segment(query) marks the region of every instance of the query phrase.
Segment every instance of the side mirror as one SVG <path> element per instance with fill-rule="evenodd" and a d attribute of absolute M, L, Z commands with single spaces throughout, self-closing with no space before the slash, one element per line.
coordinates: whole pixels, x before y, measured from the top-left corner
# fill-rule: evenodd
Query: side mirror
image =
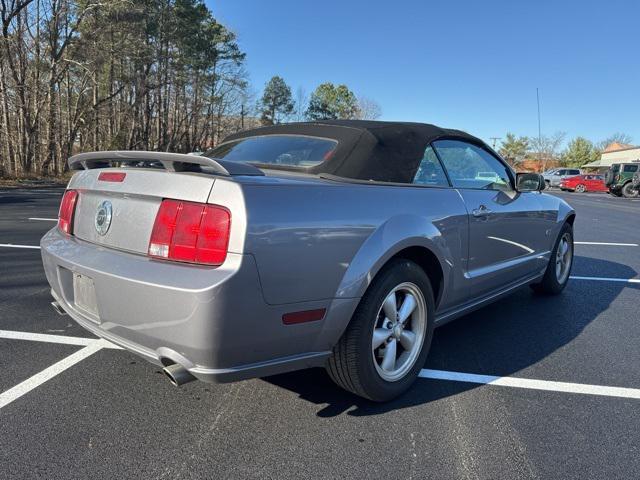
<path fill-rule="evenodd" d="M 545 186 L 545 181 L 543 176 L 539 174 L 535 173 L 516 173 L 516 190 L 519 192 L 525 192 L 540 191 L 544 190 Z"/>

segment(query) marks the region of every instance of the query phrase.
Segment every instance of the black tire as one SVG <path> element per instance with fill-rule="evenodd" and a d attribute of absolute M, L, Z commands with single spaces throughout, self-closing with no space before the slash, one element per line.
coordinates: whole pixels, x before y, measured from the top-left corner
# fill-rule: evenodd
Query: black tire
<path fill-rule="evenodd" d="M 627 182 L 622 188 L 621 192 L 623 197 L 628 198 L 637 198 L 639 195 L 639 191 L 634 188 L 631 182 Z"/>
<path fill-rule="evenodd" d="M 334 348 L 326 367 L 329 375 L 335 383 L 344 389 L 364 398 L 378 402 L 388 401 L 400 395 L 410 388 L 424 364 L 429 351 L 433 334 L 435 305 L 432 287 L 427 274 L 415 263 L 405 259 L 398 259 L 390 262 L 379 272 L 361 300 L 346 330 Z M 426 326 L 421 349 L 412 367 L 403 377 L 393 381 L 388 381 L 382 378 L 375 367 L 372 349 L 373 333 L 381 306 L 388 294 L 397 286 L 404 282 L 410 282 L 418 287 L 424 298 L 426 309 Z"/>
<path fill-rule="evenodd" d="M 610 186 L 613 184 L 615 175 L 613 171 L 611 170 L 607 170 L 605 173 L 605 184 L 606 186 Z"/>
<path fill-rule="evenodd" d="M 561 293 L 567 285 L 570 275 L 574 257 L 573 230 L 570 223 L 565 223 L 562 228 L 557 238 L 545 273 L 541 281 L 530 285 L 533 290 L 537 293 L 549 295 L 557 295 Z M 561 239 L 568 233 L 570 239 L 571 257 L 571 262 L 565 279 L 561 281 L 557 278 L 556 269 L 556 258 Z"/>

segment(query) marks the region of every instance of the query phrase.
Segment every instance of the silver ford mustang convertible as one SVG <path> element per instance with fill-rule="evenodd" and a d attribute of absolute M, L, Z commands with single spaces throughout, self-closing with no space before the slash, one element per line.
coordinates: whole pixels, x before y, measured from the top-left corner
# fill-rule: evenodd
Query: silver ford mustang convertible
<path fill-rule="evenodd" d="M 559 294 L 567 284 L 572 264 L 574 211 L 563 200 L 541 193 L 545 182 L 538 174 L 517 174 L 492 150 L 480 140 L 463 132 L 424 124 L 353 121 L 330 121 L 269 126 L 235 134 L 202 156 L 166 153 L 117 151 L 79 154 L 70 159 L 70 167 L 76 171 L 63 197 L 57 225 L 41 241 L 42 255 L 56 310 L 69 315 L 88 330 L 161 366 L 175 385 L 194 380 L 226 382 L 322 365 L 342 388 L 375 401 L 388 401 L 410 387 L 426 360 L 434 328 L 529 284 L 538 293 Z"/>

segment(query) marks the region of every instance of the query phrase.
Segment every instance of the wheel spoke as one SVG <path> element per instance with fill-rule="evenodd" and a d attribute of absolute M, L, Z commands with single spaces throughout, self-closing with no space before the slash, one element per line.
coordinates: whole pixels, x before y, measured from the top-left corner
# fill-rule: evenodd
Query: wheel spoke
<path fill-rule="evenodd" d="M 400 343 L 405 350 L 409 351 L 413 348 L 416 339 L 416 335 L 412 332 L 408 330 L 403 330 L 401 334 L 399 339 Z"/>
<path fill-rule="evenodd" d="M 386 346 L 383 358 L 381 365 L 381 368 L 389 373 L 395 369 L 396 357 L 396 340 L 392 339 Z"/>
<path fill-rule="evenodd" d="M 373 349 L 376 349 L 390 337 L 393 331 L 386 328 L 376 328 L 373 333 L 372 345 Z"/>
<path fill-rule="evenodd" d="M 383 310 L 385 314 L 388 319 L 395 323 L 397 314 L 396 295 L 395 290 L 388 295 L 383 304 Z"/>
<path fill-rule="evenodd" d="M 564 256 L 568 252 L 569 248 L 568 242 L 566 240 L 562 242 L 562 255 Z"/>
<path fill-rule="evenodd" d="M 405 297 L 398 313 L 399 321 L 401 323 L 405 323 L 405 322 L 415 309 L 417 304 L 415 297 L 408 293 Z"/>

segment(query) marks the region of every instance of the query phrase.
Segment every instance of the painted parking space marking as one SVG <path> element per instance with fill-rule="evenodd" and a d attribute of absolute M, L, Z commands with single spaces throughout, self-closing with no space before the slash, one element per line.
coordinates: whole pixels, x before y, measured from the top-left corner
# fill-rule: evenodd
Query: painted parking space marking
<path fill-rule="evenodd" d="M 29 217 L 28 220 L 35 221 L 45 221 L 52 222 L 56 222 L 59 220 L 56 218 L 47 218 L 33 217 Z"/>
<path fill-rule="evenodd" d="M 555 381 L 531 379 L 507 376 L 496 376 L 441 370 L 422 369 L 419 373 L 419 377 L 427 379 L 479 384 L 566 393 L 571 393 L 633 399 L 640 399 L 640 389 L 636 388 L 619 387 Z M 0 338 L 20 340 L 28 340 L 77 345 L 84 347 L 77 351 L 15 386 L 0 394 L 0 409 L 16 400 L 61 373 L 97 352 L 103 349 L 119 349 L 121 348 L 103 339 L 93 339 L 45 334 L 0 330 Z"/>
<path fill-rule="evenodd" d="M 88 346 L 93 344 L 101 339 L 58 335 L 15 331 L 0 330 L 0 339 L 21 340 L 71 345 L 84 346 Z M 120 347 L 104 340 L 103 348 L 114 349 L 123 349 Z"/>
<path fill-rule="evenodd" d="M 601 242 L 583 242 L 575 241 L 574 244 L 579 245 L 588 245 L 609 246 L 619 246 L 636 247 L 640 246 L 639 244 L 635 243 L 623 243 Z"/>
<path fill-rule="evenodd" d="M 640 284 L 640 279 L 636 278 L 627 279 L 621 278 L 598 277 L 580 276 L 571 276 L 570 279 L 577 280 L 593 281 L 612 282 L 629 283 L 636 284 Z"/>
<path fill-rule="evenodd" d="M 8 244 L 0 243 L 0 247 L 9 248 L 28 249 L 40 249 L 40 246 L 30 245 L 24 245 Z"/>
<path fill-rule="evenodd" d="M 505 376 L 503 377 L 450 371 L 423 369 L 418 376 L 422 378 L 479 384 L 528 389 L 603 396 L 636 399 L 640 399 L 640 389 L 632 388 L 595 385 L 576 383 L 529 379 L 517 377 Z"/>
<path fill-rule="evenodd" d="M 92 344 L 88 345 L 68 356 L 6 391 L 0 394 L 0 409 L 6 406 L 59 374 L 88 357 L 104 348 L 106 343 L 101 340 L 95 340 Z"/>

